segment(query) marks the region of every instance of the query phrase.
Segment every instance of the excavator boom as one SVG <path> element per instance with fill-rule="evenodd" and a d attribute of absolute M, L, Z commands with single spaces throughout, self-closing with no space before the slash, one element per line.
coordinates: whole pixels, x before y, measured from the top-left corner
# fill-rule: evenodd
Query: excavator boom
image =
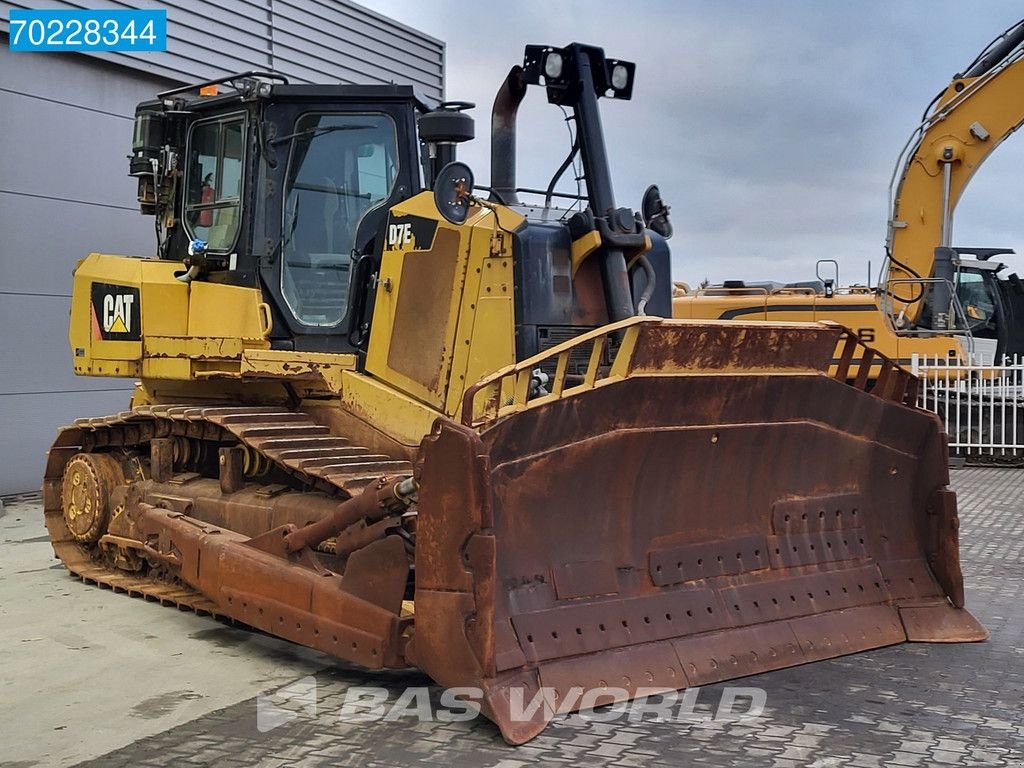
<path fill-rule="evenodd" d="M 953 264 L 935 265 L 935 248 L 951 246 L 954 210 L 970 180 L 993 151 L 1024 122 L 1024 100 L 1018 95 L 1024 92 L 1024 21 L 1019 22 L 994 41 L 935 98 L 898 161 L 890 187 L 891 209 L 886 245 L 889 269 L 882 282 L 896 296 L 895 312 L 903 312 L 909 325 L 919 318 L 924 302 L 906 300 L 921 288 L 893 282 L 933 277 L 954 283 Z"/>

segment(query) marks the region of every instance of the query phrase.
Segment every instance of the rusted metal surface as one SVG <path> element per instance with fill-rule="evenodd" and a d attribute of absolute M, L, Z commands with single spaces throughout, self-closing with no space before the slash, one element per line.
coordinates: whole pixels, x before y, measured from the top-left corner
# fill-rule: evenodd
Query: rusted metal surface
<path fill-rule="evenodd" d="M 902 404 L 901 387 L 893 385 L 878 397 L 826 375 L 841 329 L 807 329 L 820 337 L 811 347 L 777 348 L 790 369 L 739 370 L 744 351 L 734 343 L 714 343 L 719 327 L 702 332 L 723 357 L 689 351 L 680 339 L 700 331 L 687 326 L 664 333 L 652 322 L 643 327 L 629 362 L 638 375 L 602 381 L 580 396 L 552 399 L 473 429 L 442 420 L 424 444 L 417 551 L 416 663 L 445 685 L 474 685 L 487 691 L 488 712 L 512 743 L 529 739 L 545 726 L 541 715 L 526 723 L 513 720 L 509 692 L 520 687 L 527 701 L 538 688 L 609 687 L 621 698 L 648 686 L 682 688 L 908 640 L 981 640 L 987 633 L 965 610 L 957 555 L 955 497 L 947 488 L 945 439 L 934 417 Z M 601 589 L 564 588 L 567 573 L 584 572 Z M 679 373 L 696 353 L 701 372 Z"/>
<path fill-rule="evenodd" d="M 343 577 L 322 568 L 309 550 L 290 557 L 284 556 L 283 538 L 292 528 L 273 529 L 257 539 L 248 539 L 229 530 L 205 524 L 181 514 L 139 503 L 132 510 L 142 534 L 147 557 L 164 562 L 175 575 L 215 603 L 219 613 L 279 636 L 355 662 L 369 669 L 403 665 L 401 603 L 408 572 L 407 554 L 399 541 L 396 548 L 384 539 L 370 558 L 350 563 Z"/>
<path fill-rule="evenodd" d="M 60 432 L 48 455 L 43 487 L 45 519 L 56 554 L 75 576 L 116 590 L 213 615 L 230 615 L 222 605 L 172 573 L 145 573 L 137 541 L 141 535 L 128 514 L 115 514 L 124 504 L 124 488 L 117 492 L 117 482 L 132 481 L 135 502 L 159 503 L 202 524 L 221 526 L 247 538 L 285 524 L 302 525 L 316 521 L 390 472 L 412 474 L 412 463 L 383 456 L 334 433 L 305 414 L 268 407 L 213 407 L 161 405 L 144 407 L 108 417 L 80 420 Z M 95 543 L 72 533 L 65 514 L 63 487 L 74 465 L 105 481 L 88 484 L 93 509 L 104 510 L 111 532 Z M 387 536 L 390 525 L 386 520 L 372 526 L 358 525 L 338 536 L 345 549 L 341 557 Z M 234 475 L 238 468 L 233 464 L 218 468 L 220 445 L 242 452 L 242 479 Z M 221 483 L 240 489 L 224 495 Z M 272 481 L 285 480 L 292 488 Z M 205 468 L 209 477 L 195 470 Z"/>
<path fill-rule="evenodd" d="M 415 253 L 415 258 L 407 258 L 403 261 L 387 362 L 388 366 L 413 380 L 437 396 L 442 394 L 443 381 L 452 353 L 445 345 L 450 323 L 454 321 L 450 316 L 453 297 L 463 276 L 457 273 L 460 234 L 458 230 L 440 225 L 437 229 L 431 249 Z"/>
<path fill-rule="evenodd" d="M 834 331 L 811 325 L 776 326 L 765 324 L 741 324 L 738 329 L 730 329 L 726 323 L 668 323 L 660 322 L 640 331 L 631 360 L 631 371 L 658 371 L 667 373 L 733 370 L 753 371 L 769 369 L 776 372 L 795 370 L 827 370 L 827 363 L 839 337 L 839 328 Z"/>
<path fill-rule="evenodd" d="M 740 323 L 733 321 L 708 321 L 666 320 L 650 317 L 637 317 L 594 330 L 498 371 L 467 388 L 463 397 L 461 424 L 483 429 L 498 419 L 632 376 L 722 375 L 726 373 L 786 375 L 829 371 L 833 350 L 840 347 L 840 364 L 832 378 L 862 391 L 868 388 L 867 378 L 847 379 L 848 363 L 855 354 L 876 356 L 885 380 L 872 391 L 880 399 L 915 406 L 917 393 L 917 378 L 894 361 L 864 346 L 849 330 L 835 323 L 803 324 Z M 546 367 L 553 370 L 547 393 L 536 397 L 531 385 L 535 369 Z M 569 371 L 568 361 L 582 354 L 589 356 L 590 363 L 580 382 Z M 609 366 L 601 362 L 610 351 L 612 360 Z"/>
<path fill-rule="evenodd" d="M 289 533 L 284 538 L 285 549 L 289 552 L 296 552 L 302 549 L 315 547 L 327 539 L 334 537 L 361 520 L 374 523 L 387 515 L 404 511 L 409 505 L 409 501 L 401 497 L 399 489 L 406 478 L 399 477 L 394 479 L 381 478 L 375 484 L 367 486 L 362 493 L 337 506 L 332 512 L 319 520 Z"/>
<path fill-rule="evenodd" d="M 116 486 L 124 483 L 124 477 L 118 462 L 111 456 L 99 454 L 82 454 L 74 457 L 69 463 L 63 476 L 61 491 L 63 519 L 69 534 L 77 541 L 84 544 L 95 543 L 106 531 L 112 510 L 111 495 Z"/>
<path fill-rule="evenodd" d="M 333 515 L 345 502 L 335 496 L 248 482 L 240 490 L 227 494 L 223 493 L 219 480 L 187 474 L 177 474 L 168 482 L 138 481 L 131 486 L 133 501 L 140 501 L 191 517 L 205 523 L 227 528 L 246 537 L 254 537 L 284 525 L 305 526 Z"/>

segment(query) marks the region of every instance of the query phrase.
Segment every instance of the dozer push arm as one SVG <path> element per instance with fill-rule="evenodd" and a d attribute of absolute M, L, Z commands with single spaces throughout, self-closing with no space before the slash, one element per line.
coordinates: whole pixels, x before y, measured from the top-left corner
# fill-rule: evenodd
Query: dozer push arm
<path fill-rule="evenodd" d="M 913 295 L 921 288 L 905 284 L 891 285 L 893 281 L 934 277 L 953 277 L 936 274 L 935 247 L 950 245 L 953 212 L 964 190 L 983 161 L 1024 122 L 1024 25 L 1021 21 L 988 46 L 962 74 L 958 74 L 937 98 L 909 142 L 897 166 L 887 240 L 888 270 L 884 280 L 897 300 L 896 312 L 902 310 L 910 324 L 917 320 L 922 307 Z"/>

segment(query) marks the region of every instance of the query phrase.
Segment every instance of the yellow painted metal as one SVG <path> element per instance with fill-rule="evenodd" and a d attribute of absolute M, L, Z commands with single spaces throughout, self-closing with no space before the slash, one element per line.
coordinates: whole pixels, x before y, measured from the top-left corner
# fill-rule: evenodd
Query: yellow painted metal
<path fill-rule="evenodd" d="M 261 305 L 264 301 L 258 289 L 193 280 L 189 285 L 189 306 L 187 335 L 197 337 L 212 337 L 216 336 L 237 339 L 264 339 L 268 329 Z"/>
<path fill-rule="evenodd" d="M 598 249 L 603 242 L 599 232 L 593 230 L 582 235 L 571 243 L 570 257 L 571 261 L 572 274 L 575 275 L 582 262 Z M 626 254 L 627 266 L 631 268 L 638 258 L 652 248 L 652 242 L 649 235 L 644 236 L 644 245 L 640 248 Z"/>
<path fill-rule="evenodd" d="M 436 222 L 437 230 L 432 241 L 435 245 L 440 238 L 449 240 L 455 247 L 438 256 L 451 271 L 452 281 L 450 286 L 434 285 L 429 296 L 423 293 L 428 287 L 415 282 L 403 286 L 403 275 L 410 275 L 417 266 L 415 262 L 431 252 L 424 243 L 413 242 L 404 247 L 384 248 L 380 267 L 366 365 L 367 371 L 415 398 L 441 409 L 451 358 L 451 343 L 443 343 L 453 338 L 458 309 L 455 298 L 461 294 L 466 270 L 466 252 L 472 225 L 471 218 L 463 228 L 450 225 L 438 215 L 431 193 L 424 192 L 394 207 L 391 213 L 392 217 L 413 216 Z M 396 319 L 402 310 L 400 302 L 412 309 L 421 303 L 423 322 L 430 324 L 430 332 L 440 340 L 441 347 L 423 348 L 420 337 L 412 339 L 395 333 Z M 423 360 L 423 364 L 414 367 L 430 370 L 434 375 L 410 375 L 411 362 Z M 413 317 L 417 313 L 409 309 L 405 313 Z"/>
<path fill-rule="evenodd" d="M 269 348 L 269 312 L 257 289 L 195 281 L 188 285 L 174 278 L 182 269 L 182 264 L 163 260 L 94 254 L 80 262 L 75 272 L 69 336 L 76 373 L 81 375 L 180 379 L 184 380 L 218 374 L 238 375 L 243 351 L 251 347 Z M 93 282 L 139 290 L 140 341 L 102 340 L 95 329 L 91 303 Z"/>
<path fill-rule="evenodd" d="M 290 400 L 290 394 L 280 381 L 266 379 L 244 380 L 237 376 L 233 378 L 182 379 L 158 378 L 145 378 L 137 381 L 130 402 L 130 407 L 168 403 L 185 403 L 194 401 L 208 403 L 222 403 L 226 405 L 237 405 L 240 401 L 253 405 L 278 405 L 286 407 Z"/>
<path fill-rule="evenodd" d="M 608 374 L 608 379 L 623 379 L 630 374 L 629 367 L 636 345 L 642 323 L 634 322 L 625 326 L 617 353 Z M 557 371 L 556 376 L 564 376 L 564 371 Z M 568 360 L 568 352 L 561 356 Z"/>
<path fill-rule="evenodd" d="M 740 321 L 803 322 L 831 320 L 850 329 L 867 345 L 904 365 L 910 365 L 913 354 L 943 358 L 966 359 L 966 351 L 959 336 L 937 334 L 929 336 L 896 334 L 873 294 L 837 294 L 830 298 L 807 293 L 769 294 L 765 292 L 749 295 L 734 293 L 719 295 L 691 294 L 672 298 L 673 317 L 683 319 L 735 319 Z M 854 377 L 859 370 L 856 361 L 849 371 Z"/>
<path fill-rule="evenodd" d="M 76 272 L 70 338 L 72 346 L 83 353 L 75 357 L 77 371 L 83 374 L 142 377 L 131 400 L 133 406 L 165 402 L 211 401 L 285 403 L 293 396 L 321 398 L 319 404 L 332 402 L 390 439 L 412 447 L 417 445 L 443 410 L 447 379 L 432 404 L 395 389 L 399 375 L 380 381 L 357 371 L 356 355 L 272 350 L 264 334 L 270 329 L 259 290 L 195 281 L 190 286 L 174 279 L 182 265 L 173 262 L 94 254 L 82 261 Z M 461 377 L 482 375 L 514 359 L 514 329 L 512 311 L 511 238 L 493 225 L 494 213 L 480 208 L 464 228 L 449 227 L 460 246 L 444 256 L 457 262 L 462 273 L 471 272 L 472 295 L 462 296 L 461 281 L 445 311 L 450 318 L 445 344 L 449 361 L 457 359 Z M 92 339 L 91 290 L 93 282 L 139 288 L 143 340 L 135 342 Z M 417 215 L 437 217 L 430 195 L 425 195 L 410 209 Z M 457 327 L 462 335 L 487 334 L 453 355 Z M 502 212 L 502 225 L 513 229 L 523 221 L 516 213 Z M 461 379 L 450 395 L 457 403 L 465 386 Z M 410 294 L 423 285 L 409 284 Z M 382 321 L 379 325 L 390 332 L 390 325 Z"/>
<path fill-rule="evenodd" d="M 356 355 L 342 354 L 299 352 L 288 350 L 247 349 L 241 353 L 241 375 L 247 378 L 266 378 L 288 381 L 299 388 L 303 396 L 312 396 L 318 394 L 338 394 L 343 390 L 343 372 L 355 370 L 357 363 Z"/>
<path fill-rule="evenodd" d="M 140 316 L 143 328 L 153 327 L 157 333 L 184 333 L 184 309 L 187 305 L 187 288 L 174 279 L 174 271 L 181 268 L 180 264 L 93 253 L 80 262 L 74 273 L 69 332 L 69 342 L 72 349 L 75 372 L 80 375 L 113 376 L 138 376 L 142 350 L 142 341 L 106 341 L 96 337 L 93 326 L 91 285 L 95 282 L 140 289 Z"/>
<path fill-rule="evenodd" d="M 488 382 L 474 394 L 472 405 L 472 423 L 481 423 L 497 415 L 504 416 L 522 411 L 528 406 L 535 407 L 633 374 L 628 362 L 635 348 L 639 327 L 646 323 L 663 323 L 663 319 L 654 317 L 633 317 L 600 327 L 554 346 L 524 361 L 513 362 L 480 379 Z M 529 398 L 529 384 L 535 367 L 552 359 L 556 360 L 556 372 L 549 385 L 549 394 Z M 567 387 L 566 378 L 570 353 L 591 344 L 590 361 L 582 383 Z M 617 334 L 622 335 L 622 344 L 610 370 L 604 377 L 598 378 L 599 371 L 597 362 L 608 338 Z"/>
<path fill-rule="evenodd" d="M 240 338 L 210 337 L 181 337 L 151 336 L 147 334 L 143 340 L 143 355 L 145 362 L 149 362 L 149 358 L 163 358 L 167 357 L 188 358 L 199 360 L 238 359 L 245 348 L 245 342 Z"/>
<path fill-rule="evenodd" d="M 626 254 L 627 264 L 627 268 L 632 268 L 639 257 L 652 249 L 652 242 L 649 235 L 645 234 L 644 239 L 644 245 L 640 248 Z"/>
<path fill-rule="evenodd" d="M 114 359 L 90 359 L 80 360 L 76 358 L 74 367 L 76 375 L 86 375 L 104 377 L 138 377 L 142 375 L 142 366 L 140 361 L 116 359 L 117 350 L 109 352 Z M 128 344 L 130 342 L 107 342 L 120 345 Z"/>
<path fill-rule="evenodd" d="M 579 237 L 571 243 L 571 250 L 570 254 L 572 273 L 574 275 L 584 260 L 601 246 L 601 236 L 595 229 Z"/>
<path fill-rule="evenodd" d="M 429 434 L 435 419 L 440 415 L 437 410 L 410 396 L 396 390 L 385 382 L 351 371 L 345 371 L 342 375 L 341 407 L 357 418 L 394 440 L 408 447 L 418 446 L 424 435 Z"/>
<path fill-rule="evenodd" d="M 513 296 L 513 259 L 510 224 L 518 225 L 522 220 L 510 211 L 500 210 L 479 217 L 471 232 L 469 262 L 455 339 L 450 384 L 444 409 L 446 415 L 453 416 L 460 411 L 465 389 L 481 378 L 515 361 L 515 326 Z"/>
<path fill-rule="evenodd" d="M 512 315 L 512 246 L 510 233 L 521 225 L 524 217 L 503 206 L 492 208 L 473 207 L 465 224 L 456 227 L 439 216 L 431 193 L 425 192 L 392 208 L 392 217 L 411 216 L 437 223 L 432 244 L 417 242 L 384 250 L 375 301 L 374 314 L 365 371 L 439 412 L 456 413 L 466 386 L 482 376 L 514 360 L 514 323 Z M 417 278 L 424 273 L 424 264 L 452 279 L 426 284 Z"/>
<path fill-rule="evenodd" d="M 188 357 L 164 357 L 146 358 L 138 363 L 138 376 L 146 379 L 190 380 L 193 376 L 192 364 Z"/>

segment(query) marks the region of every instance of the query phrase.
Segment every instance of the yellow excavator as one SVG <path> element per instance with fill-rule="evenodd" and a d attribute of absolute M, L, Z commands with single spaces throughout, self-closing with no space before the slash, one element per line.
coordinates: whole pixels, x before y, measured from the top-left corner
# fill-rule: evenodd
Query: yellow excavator
<path fill-rule="evenodd" d="M 876 352 L 908 365 L 914 355 L 947 361 L 954 366 L 972 361 L 999 362 L 1007 355 L 1024 354 L 1024 284 L 1016 274 L 1002 275 L 1006 267 L 995 258 L 1013 252 L 1009 249 L 952 247 L 952 219 L 958 200 L 981 163 L 1024 122 L 1024 24 L 1021 20 L 995 39 L 932 101 L 899 158 L 890 188 L 891 209 L 886 246 L 886 259 L 878 289 L 838 286 L 838 271 L 819 261 L 817 279 L 790 284 L 754 283 L 736 280 L 694 291 L 682 286 L 673 300 L 673 316 L 680 318 L 805 321 L 830 319 L 854 330 L 869 349 L 868 358 L 854 360 L 848 374 L 857 375 L 861 364 L 869 366 L 871 381 L 879 375 Z"/>
<path fill-rule="evenodd" d="M 138 106 L 130 165 L 143 213 L 154 216 L 158 248 L 148 259 L 92 253 L 75 270 L 69 339 L 77 373 L 138 379 L 128 410 L 63 427 L 48 455 L 44 484 L 45 518 L 57 557 L 81 580 L 237 621 L 372 669 L 418 666 L 444 686 L 462 688 L 513 744 L 536 736 L 556 713 L 602 703 L 697 685 L 910 640 L 943 642 L 983 640 L 987 633 L 964 608 L 956 498 L 948 486 L 945 438 L 935 417 L 914 407 L 914 377 L 892 361 L 883 361 L 889 386 L 871 391 L 828 372 L 835 348 L 863 355 L 861 342 L 838 325 L 672 321 L 666 239 L 614 198 L 599 113 L 599 98 L 630 99 L 636 67 L 587 44 L 561 47 L 531 46 L 500 87 L 492 112 L 492 186 L 485 200 L 454 152 L 474 134 L 467 103 L 428 104 L 402 85 L 297 85 L 276 74 L 250 72 L 164 93 Z M 515 178 L 516 109 L 532 86 L 572 114 L 586 189 L 567 207 L 521 202 Z"/>

